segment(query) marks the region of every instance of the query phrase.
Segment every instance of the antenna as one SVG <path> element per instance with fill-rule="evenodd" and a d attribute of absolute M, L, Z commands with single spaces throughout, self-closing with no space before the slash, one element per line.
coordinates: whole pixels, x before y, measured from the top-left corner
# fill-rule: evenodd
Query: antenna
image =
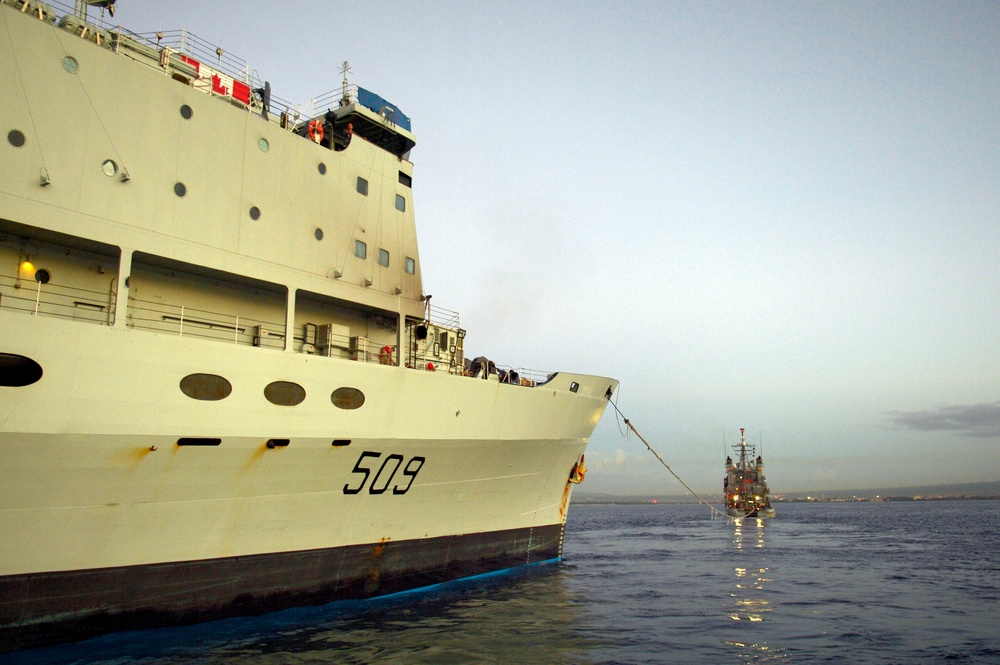
<path fill-rule="evenodd" d="M 341 101 L 341 106 L 346 106 L 350 103 L 350 99 L 348 91 L 348 74 L 351 70 L 349 62 L 345 60 L 342 65 L 341 72 L 343 76 L 343 95 Z"/>

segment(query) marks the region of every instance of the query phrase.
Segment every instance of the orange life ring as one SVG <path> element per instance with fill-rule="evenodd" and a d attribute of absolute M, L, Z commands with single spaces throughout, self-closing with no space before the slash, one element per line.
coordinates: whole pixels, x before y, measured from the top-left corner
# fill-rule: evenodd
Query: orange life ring
<path fill-rule="evenodd" d="M 310 139 L 316 143 L 319 143 L 323 140 L 324 134 L 323 124 L 318 120 L 314 119 L 309 122 L 307 132 Z"/>

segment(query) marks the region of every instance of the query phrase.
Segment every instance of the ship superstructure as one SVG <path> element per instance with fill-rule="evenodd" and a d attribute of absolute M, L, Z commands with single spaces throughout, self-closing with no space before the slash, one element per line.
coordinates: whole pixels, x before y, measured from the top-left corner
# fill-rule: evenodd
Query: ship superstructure
<path fill-rule="evenodd" d="M 410 119 L 393 104 L 365 89 L 348 85 L 303 106 L 284 102 L 244 63 L 184 32 L 137 35 L 87 16 L 87 5 L 112 6 L 113 2 L 78 2 L 75 8 L 30 0 L 1 0 L 0 5 L 0 119 L 0 613 L 0 651 L 82 637 L 111 630 L 173 624 L 386 593 L 560 557 L 568 504 L 583 452 L 617 382 L 600 376 L 529 371 L 466 358 L 466 335 L 457 313 L 432 306 L 423 290 L 413 211 Z"/>
<path fill-rule="evenodd" d="M 723 485 L 727 513 L 730 517 L 741 518 L 747 517 L 754 518 L 774 517 L 775 512 L 770 503 L 768 486 L 764 475 L 762 458 L 759 454 L 754 459 L 755 447 L 746 442 L 744 428 L 740 428 L 740 443 L 732 448 L 739 455 L 734 463 L 732 456 L 726 456 L 726 474 Z"/>

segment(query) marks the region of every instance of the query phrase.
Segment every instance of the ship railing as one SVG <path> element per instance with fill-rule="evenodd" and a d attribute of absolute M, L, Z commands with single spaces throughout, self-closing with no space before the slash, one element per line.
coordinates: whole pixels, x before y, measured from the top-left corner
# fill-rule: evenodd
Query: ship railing
<path fill-rule="evenodd" d="M 95 41 L 89 34 L 97 32 L 109 36 L 104 38 L 109 43 L 103 44 L 117 51 L 122 42 L 115 40 L 117 34 L 156 52 L 166 49 L 192 57 L 219 72 L 246 83 L 251 83 L 254 74 L 248 62 L 229 53 L 220 47 L 185 30 L 163 30 L 154 32 L 136 33 L 109 21 L 110 13 L 95 7 L 87 8 L 85 21 L 78 13 L 76 3 L 63 0 L 48 0 L 41 2 L 34 0 L 3 0 L 4 4 L 12 4 L 29 13 L 41 13 L 48 22 L 55 23 L 68 30 L 81 32 L 83 37 Z M 151 51 L 151 57 L 158 60 L 162 56 Z"/>
<path fill-rule="evenodd" d="M 3 275 L 0 279 L 0 309 L 18 311 L 33 315 L 50 316 L 106 325 L 114 325 L 114 289 L 117 279 L 113 280 L 107 291 L 99 291 L 62 284 L 50 281 L 44 282 L 33 279 L 20 278 Z"/>
<path fill-rule="evenodd" d="M 285 110 L 276 119 L 284 129 L 291 131 L 301 130 L 306 123 L 332 109 L 358 102 L 358 87 L 355 83 L 349 85 L 323 94 L 304 103 L 293 104 L 273 96 L 271 102 L 272 108 L 280 108 L 274 104 L 276 100 Z"/>
<path fill-rule="evenodd" d="M 534 387 L 546 383 L 555 374 L 529 368 L 493 364 L 488 366 L 490 375 L 485 375 L 486 369 L 482 368 L 474 373 L 469 369 L 462 374 L 481 379 L 486 378 L 509 384 L 527 387 Z"/>
<path fill-rule="evenodd" d="M 159 51 L 169 51 L 168 55 L 177 54 L 198 63 L 198 70 L 192 82 L 192 86 L 204 92 L 218 96 L 236 98 L 231 81 L 237 81 L 249 87 L 252 93 L 246 106 L 259 111 L 262 107 L 262 101 L 256 92 L 264 87 L 265 82 L 247 60 L 238 57 L 186 30 L 159 31 L 154 33 L 132 33 L 120 27 L 114 30 Z M 290 130 L 298 129 L 302 123 L 334 108 L 357 102 L 358 98 L 358 85 L 351 84 L 322 94 L 304 103 L 294 103 L 270 92 L 268 120 Z M 167 59 L 160 56 L 161 62 Z"/>
<path fill-rule="evenodd" d="M 36 0 L 0 0 L 88 40 L 161 70 L 205 93 L 224 98 L 234 104 L 255 111 L 262 111 L 263 101 L 257 91 L 264 87 L 265 81 L 247 61 L 186 30 L 164 30 L 153 32 L 134 32 L 108 21 L 104 11 L 90 8 L 85 19 L 78 14 L 74 4 L 58 0 L 43 2 Z M 302 123 L 331 109 L 358 102 L 358 85 L 340 86 L 303 103 L 294 103 L 271 92 L 268 104 L 268 120 L 290 130 L 300 129 Z"/>
<path fill-rule="evenodd" d="M 460 316 L 459 312 L 451 310 L 441 307 L 428 304 L 425 308 L 425 316 L 428 322 L 439 327 L 451 328 L 457 331 L 461 328 Z"/>
<path fill-rule="evenodd" d="M 332 90 L 308 101 L 306 105 L 311 111 L 313 115 L 323 112 L 330 109 L 358 102 L 358 86 L 354 83 L 347 86 Z"/>
<path fill-rule="evenodd" d="M 518 385 L 532 387 L 546 383 L 554 374 L 549 372 L 542 371 L 529 368 L 519 367 L 503 366 L 498 368 L 498 372 L 499 380 L 504 383 L 509 383 Z"/>
<path fill-rule="evenodd" d="M 134 328 L 182 336 L 189 336 L 241 345 L 260 347 L 280 350 L 284 348 L 284 323 L 266 321 L 253 317 L 222 313 L 192 307 L 145 300 L 129 297 L 127 325 Z"/>
<path fill-rule="evenodd" d="M 414 369 L 422 371 L 441 372 L 446 372 L 451 374 L 460 375 L 463 373 L 462 359 L 461 356 L 453 356 L 443 357 L 434 355 L 430 353 L 412 352 L 408 355 L 406 366 L 410 369 Z"/>

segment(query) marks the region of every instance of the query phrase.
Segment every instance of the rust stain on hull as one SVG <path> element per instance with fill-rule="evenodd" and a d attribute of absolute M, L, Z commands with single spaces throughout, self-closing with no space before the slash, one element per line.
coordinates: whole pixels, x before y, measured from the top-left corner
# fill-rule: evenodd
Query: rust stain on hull
<path fill-rule="evenodd" d="M 567 512 L 571 489 L 571 483 L 567 482 L 563 492 L 559 511 L 561 523 L 565 523 L 567 516 Z"/>
<path fill-rule="evenodd" d="M 134 471 L 139 465 L 152 451 L 150 447 L 131 447 L 121 452 L 121 460 Z"/>
<path fill-rule="evenodd" d="M 266 443 L 262 443 L 258 448 L 254 449 L 243 468 L 240 474 L 245 474 L 254 468 L 268 451 L 269 450 Z"/>

